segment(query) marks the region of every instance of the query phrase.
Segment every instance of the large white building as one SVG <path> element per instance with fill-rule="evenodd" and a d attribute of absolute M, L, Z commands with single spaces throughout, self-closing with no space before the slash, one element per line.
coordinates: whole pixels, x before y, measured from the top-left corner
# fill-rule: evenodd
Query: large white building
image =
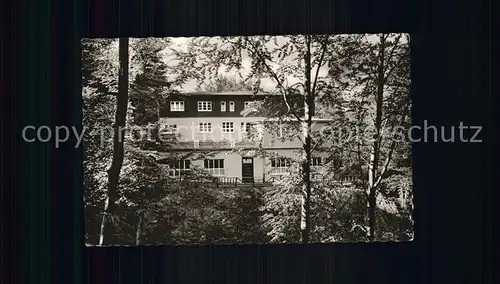
<path fill-rule="evenodd" d="M 221 183 L 243 183 L 262 184 L 284 174 L 288 174 L 289 167 L 300 157 L 302 146 L 300 130 L 292 127 L 296 121 L 290 120 L 286 122 L 275 123 L 272 128 L 268 128 L 269 118 L 263 117 L 257 110 L 256 105 L 268 96 L 267 94 L 254 94 L 250 92 L 231 92 L 221 93 L 197 92 L 176 95 L 171 97 L 165 109 L 161 111 L 161 122 L 162 135 L 173 136 L 175 140 L 169 153 L 167 163 L 170 168 L 170 175 L 174 177 L 179 176 L 195 167 L 205 169 Z M 315 155 L 312 160 L 312 165 L 315 172 L 320 173 L 324 155 Z M 329 119 L 314 119 L 314 127 L 321 127 L 327 124 Z"/>

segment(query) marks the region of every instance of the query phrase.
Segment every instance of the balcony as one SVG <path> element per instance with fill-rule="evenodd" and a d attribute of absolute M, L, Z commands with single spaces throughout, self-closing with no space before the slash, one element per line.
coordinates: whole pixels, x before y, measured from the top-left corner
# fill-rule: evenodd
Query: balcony
<path fill-rule="evenodd" d="M 191 183 L 209 183 L 214 185 L 217 187 L 260 187 L 269 186 L 273 184 L 276 179 L 275 177 L 257 178 L 250 178 L 228 177 L 217 176 L 209 177 L 200 177 L 196 178 L 180 175 L 182 176 L 171 177 L 172 181 L 176 181 L 182 183 L 190 182 Z"/>
<path fill-rule="evenodd" d="M 209 183 L 221 188 L 228 187 L 264 187 L 273 185 L 276 181 L 280 180 L 280 176 L 262 177 L 247 178 L 231 177 L 216 176 L 206 177 L 201 177 L 195 178 L 183 175 L 179 176 L 172 177 L 172 180 L 182 183 L 190 182 L 191 183 Z M 351 185 L 356 181 L 355 177 L 344 177 L 337 180 L 334 182 L 344 185 Z M 312 180 L 312 182 L 317 182 L 321 180 Z"/>
<path fill-rule="evenodd" d="M 172 143 L 171 145 L 173 149 L 182 150 L 190 150 L 194 149 L 201 150 L 214 150 L 225 149 L 246 148 L 258 148 L 258 142 L 249 141 L 245 140 L 236 141 L 232 140 L 212 141 L 200 141 L 194 140 L 196 141 L 177 141 Z"/>
<path fill-rule="evenodd" d="M 215 181 L 217 187 L 261 187 L 268 186 L 272 185 L 275 180 L 275 177 L 259 178 L 248 178 L 228 177 L 217 177 Z"/>

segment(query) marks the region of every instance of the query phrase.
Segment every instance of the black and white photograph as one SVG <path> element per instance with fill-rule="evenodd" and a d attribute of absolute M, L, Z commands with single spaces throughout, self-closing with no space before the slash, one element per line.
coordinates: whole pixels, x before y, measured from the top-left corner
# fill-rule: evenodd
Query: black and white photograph
<path fill-rule="evenodd" d="M 268 35 L 227 37 L 111 38 L 82 39 L 82 72 L 85 238 L 86 246 L 198 245 L 215 244 L 339 243 L 412 241 L 414 237 L 410 73 L 410 38 L 408 34 L 347 34 L 343 35 Z"/>

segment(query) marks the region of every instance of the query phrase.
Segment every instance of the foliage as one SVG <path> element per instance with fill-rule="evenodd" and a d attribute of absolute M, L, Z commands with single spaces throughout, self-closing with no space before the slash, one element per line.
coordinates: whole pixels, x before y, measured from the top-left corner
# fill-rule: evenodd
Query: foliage
<path fill-rule="evenodd" d="M 112 74 L 117 74 L 116 70 L 117 66 L 113 56 L 108 55 L 114 54 L 115 40 L 95 40 L 83 39 L 82 44 L 82 100 L 84 136 L 83 142 L 84 156 L 84 181 L 85 193 L 84 197 L 86 218 L 86 241 L 90 243 L 97 243 L 96 235 L 90 232 L 99 232 L 100 216 L 103 206 L 106 181 L 106 170 L 110 163 L 111 151 L 110 143 L 102 143 L 102 134 L 111 135 L 102 130 L 113 123 L 115 107 L 115 97 L 111 93 L 117 89 L 117 77 Z"/>
<path fill-rule="evenodd" d="M 242 91 L 248 91 L 257 92 L 262 90 L 260 86 L 260 82 L 257 80 L 248 79 L 248 77 L 246 81 L 235 76 L 229 76 L 220 74 L 216 78 L 211 80 L 207 83 L 203 84 L 200 88 L 200 91 L 219 92 Z"/>
<path fill-rule="evenodd" d="M 343 185 L 336 182 L 326 181 L 314 183 L 311 205 L 312 219 L 311 242 L 356 242 L 364 240 L 366 235 L 364 227 L 364 198 L 363 191 L 353 185 Z M 300 221 L 301 181 L 297 173 L 301 170 L 296 166 L 289 175 L 284 176 L 270 189 L 264 194 L 264 205 L 260 208 L 263 212 L 263 224 L 271 242 L 280 243 L 295 243 L 300 241 L 299 225 Z"/>
<path fill-rule="evenodd" d="M 170 41 L 163 39 L 146 38 L 144 39 L 136 39 L 131 46 L 134 54 L 131 58 L 133 66 L 137 66 L 135 69 L 135 77 L 131 85 L 131 92 L 130 101 L 134 110 L 133 112 L 134 124 L 139 125 L 147 125 L 150 123 L 157 123 L 159 119 L 159 115 L 160 107 L 165 104 L 171 85 L 167 77 L 167 66 L 162 57 L 162 52 L 168 45 Z"/>
<path fill-rule="evenodd" d="M 209 178 L 204 171 L 195 168 L 181 181 L 169 178 L 167 168 L 160 160 L 168 157 L 169 141 L 163 142 L 154 137 L 149 141 L 135 141 L 126 135 L 123 170 L 120 175 L 119 198 L 113 224 L 116 229 L 115 243 L 135 244 L 138 221 L 142 219 L 141 244 L 170 244 L 300 242 L 300 214 L 303 182 L 299 159 L 294 162 L 291 173 L 267 188 L 243 188 L 217 187 L 216 183 L 185 182 Z M 310 242 L 353 242 L 367 240 L 366 189 L 370 151 L 375 133 L 376 89 L 375 71 L 378 65 L 378 40 L 368 40 L 365 35 L 333 36 L 309 36 L 311 44 L 311 87 L 314 94 L 314 106 L 316 114 L 333 119 L 326 131 L 311 131 L 311 154 L 326 153 L 324 164 L 327 178 L 312 184 Z M 131 91 L 127 127 L 144 126 L 159 130 L 159 110 L 172 94 L 181 91 L 184 82 L 194 79 L 204 91 L 262 91 L 262 80 L 273 81 L 272 95 L 261 105 L 267 130 L 274 132 L 286 121 L 289 128 L 282 140 L 295 139 L 302 130 L 302 117 L 306 79 L 304 61 L 308 36 L 273 37 L 269 36 L 250 37 L 196 38 L 190 40 L 187 51 L 176 50 L 177 65 L 168 67 L 163 58 L 164 52 L 170 48 L 171 39 L 131 39 L 130 78 Z M 380 169 L 393 150 L 392 158 L 377 190 L 377 240 L 407 240 L 412 238 L 412 217 L 411 144 L 405 142 L 395 143 L 390 131 L 400 125 L 406 130 L 410 124 L 409 115 L 402 121 L 402 112 L 409 103 L 409 68 L 408 43 L 396 35 L 386 36 L 386 49 L 391 56 L 387 61 L 383 105 L 384 132 L 380 145 Z M 84 137 L 84 147 L 86 239 L 87 243 L 97 243 L 106 185 L 106 171 L 110 165 L 112 128 L 115 109 L 118 72 L 118 56 L 116 40 L 83 40 L 82 44 L 83 104 L 83 126 L 88 128 Z M 356 176 L 358 181 L 347 185 L 332 181 L 346 175 Z M 107 141 L 102 141 L 101 127 L 105 127 Z M 220 75 L 229 70 L 236 71 L 236 76 Z M 269 155 L 262 148 L 255 155 Z M 250 59 L 245 70 L 243 56 Z"/>

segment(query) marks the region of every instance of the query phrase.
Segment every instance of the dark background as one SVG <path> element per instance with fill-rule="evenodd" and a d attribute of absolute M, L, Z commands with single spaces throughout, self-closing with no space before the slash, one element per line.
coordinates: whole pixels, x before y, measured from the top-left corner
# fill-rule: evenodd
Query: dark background
<path fill-rule="evenodd" d="M 445 4 L 430 0 L 411 1 L 391 0 L 380 1 L 218 0 L 153 1 L 149 2 L 125 1 L 40 0 L 31 2 L 2 2 L 0 10 L 1 51 L 0 98 L 1 133 L 0 198 L 0 265 L 1 283 L 171 283 L 486 283 L 490 281 L 490 236 L 491 182 L 490 151 L 491 109 L 489 63 L 489 7 L 486 1 L 456 1 Z M 414 145 L 415 224 L 416 238 L 410 243 L 279 245 L 84 248 L 83 237 L 82 149 L 73 149 L 75 138 L 56 150 L 52 143 L 23 143 L 20 130 L 26 125 L 75 125 L 81 127 L 80 37 L 234 35 L 320 33 L 372 33 L 383 32 L 409 32 L 412 36 L 412 110 L 414 123 L 422 125 L 424 119 L 434 125 L 484 125 L 480 137 L 484 143 L 420 143 Z"/>

